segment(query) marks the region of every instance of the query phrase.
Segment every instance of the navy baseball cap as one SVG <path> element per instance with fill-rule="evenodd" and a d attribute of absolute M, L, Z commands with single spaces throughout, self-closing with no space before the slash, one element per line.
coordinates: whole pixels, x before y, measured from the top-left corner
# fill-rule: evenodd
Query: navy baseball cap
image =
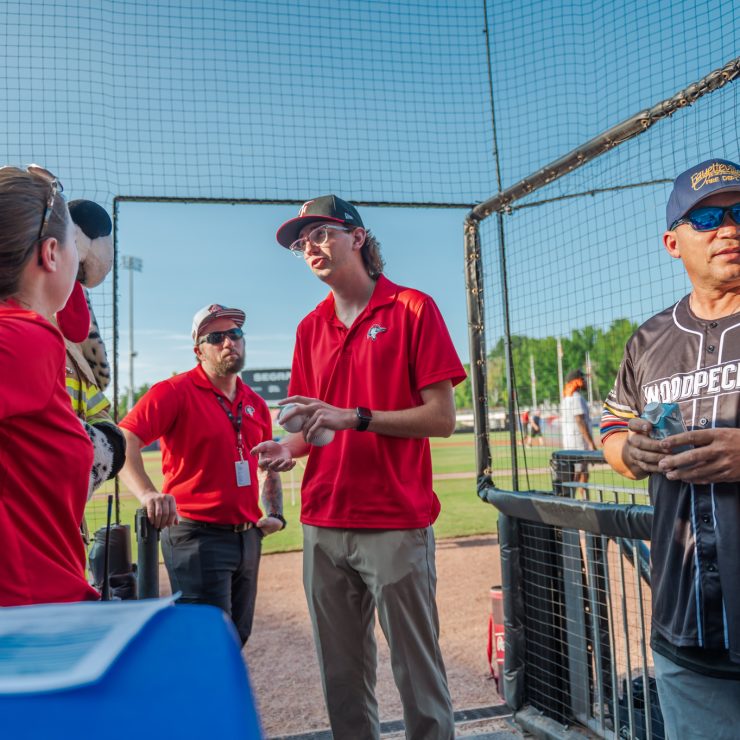
<path fill-rule="evenodd" d="M 356 209 L 349 203 L 334 195 L 325 195 L 306 202 L 301 206 L 298 216 L 285 222 L 278 230 L 276 236 L 277 240 L 283 247 L 288 248 L 299 236 L 300 231 L 308 224 L 323 222 L 335 222 L 354 227 L 365 227 Z"/>
<path fill-rule="evenodd" d="M 709 159 L 687 170 L 678 176 L 674 182 L 673 189 L 669 198 L 666 210 L 667 229 L 671 230 L 674 224 L 680 219 L 700 201 L 714 193 L 728 191 L 740 191 L 740 165 L 721 159 Z"/>

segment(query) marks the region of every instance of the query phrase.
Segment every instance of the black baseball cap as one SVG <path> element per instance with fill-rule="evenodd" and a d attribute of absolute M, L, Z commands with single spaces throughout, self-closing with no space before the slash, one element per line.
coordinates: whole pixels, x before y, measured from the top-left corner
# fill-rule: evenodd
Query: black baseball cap
<path fill-rule="evenodd" d="M 284 223 L 278 230 L 276 236 L 277 240 L 283 247 L 288 248 L 299 236 L 300 231 L 309 224 L 329 221 L 348 225 L 348 226 L 365 228 L 357 210 L 351 204 L 335 195 L 325 195 L 306 202 L 301 206 L 298 216 Z"/>
<path fill-rule="evenodd" d="M 585 375 L 581 369 L 576 369 L 571 371 L 567 374 L 565 378 L 565 382 L 570 382 L 578 379 L 585 380 Z"/>
<path fill-rule="evenodd" d="M 666 211 L 667 230 L 671 230 L 676 222 L 683 217 L 700 201 L 714 193 L 728 191 L 740 191 L 740 165 L 721 159 L 709 159 L 687 170 L 679 175 L 674 182 L 673 189 L 669 198 Z"/>

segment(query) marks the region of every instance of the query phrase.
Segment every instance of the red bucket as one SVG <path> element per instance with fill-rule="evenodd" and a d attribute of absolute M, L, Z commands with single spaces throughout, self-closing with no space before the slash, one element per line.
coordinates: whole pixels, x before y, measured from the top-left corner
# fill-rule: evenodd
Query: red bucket
<path fill-rule="evenodd" d="M 495 680 L 498 693 L 503 696 L 503 686 L 502 679 L 504 664 L 504 632 L 503 593 L 501 587 L 492 587 L 490 591 L 491 601 L 491 613 L 489 620 L 487 653 L 490 676 Z"/>

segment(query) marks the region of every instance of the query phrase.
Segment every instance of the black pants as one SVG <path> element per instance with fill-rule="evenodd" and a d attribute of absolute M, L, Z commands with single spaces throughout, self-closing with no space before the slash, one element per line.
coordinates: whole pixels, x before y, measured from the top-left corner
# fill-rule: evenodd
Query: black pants
<path fill-rule="evenodd" d="M 262 534 L 260 529 L 254 528 L 238 533 L 220 529 L 210 528 L 187 522 L 164 529 L 161 540 L 163 556 L 173 591 L 183 593 L 178 603 L 196 603 L 217 606 L 230 616 L 238 632 L 243 646 L 251 633 L 256 596 Z"/>

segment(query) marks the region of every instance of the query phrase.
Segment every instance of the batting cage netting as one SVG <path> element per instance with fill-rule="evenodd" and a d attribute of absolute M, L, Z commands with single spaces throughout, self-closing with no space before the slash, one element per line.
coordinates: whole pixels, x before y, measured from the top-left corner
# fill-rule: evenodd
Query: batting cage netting
<path fill-rule="evenodd" d="M 94 199 L 114 215 L 117 256 L 113 273 L 91 296 L 115 373 L 108 393 L 116 411 L 125 412 L 127 364 L 135 358 L 124 316 L 138 264 L 121 252 L 119 236 L 132 202 L 158 208 L 187 203 L 265 207 L 300 204 L 308 197 L 333 191 L 363 207 L 406 208 L 411 219 L 440 208 L 459 215 L 459 270 L 467 282 L 471 377 L 458 392 L 458 405 L 474 410 L 479 493 L 505 511 L 502 541 L 520 548 L 521 569 L 509 572 L 508 624 L 527 639 L 507 646 L 508 660 L 536 662 L 526 684 L 511 662 L 506 671 L 510 704 L 537 706 L 558 722 L 583 722 L 606 736 L 624 711 L 633 731 L 638 720 L 631 684 L 635 665 L 649 695 L 649 659 L 640 640 L 628 648 L 624 638 L 649 622 L 649 589 L 643 566 L 648 508 L 642 485 L 629 486 L 607 471 L 599 455 L 573 460 L 555 454 L 562 448 L 559 408 L 569 372 L 582 370 L 593 422 L 614 379 L 625 341 L 638 324 L 688 291 L 684 273 L 660 246 L 670 182 L 680 171 L 711 156 L 738 160 L 738 4 L 729 0 L 622 0 L 610 3 L 551 3 L 540 0 L 421 0 L 417 1 L 217 0 L 182 2 L 47 0 L 31 4 L 8 0 L 0 6 L 3 72 L 0 88 L 3 163 L 39 162 L 61 177 L 67 197 Z M 97 493 L 87 511 L 91 530 L 104 524 L 104 495 L 114 489 L 112 482 Z M 150 292 L 177 284 L 185 268 L 174 259 Z M 641 525 L 622 521 L 626 504 L 637 505 Z M 176 236 L 164 230 L 156 237 L 176 254 Z M 411 243 L 418 260 L 432 262 L 436 254 Z M 586 466 L 589 482 L 575 485 L 574 466 Z"/>
<path fill-rule="evenodd" d="M 590 15 L 581 35 L 582 45 L 571 47 L 562 59 L 550 49 L 554 90 L 541 85 L 548 72 L 538 50 L 524 56 L 511 47 L 502 57 L 526 73 L 492 80 L 498 189 L 470 212 L 466 221 L 466 268 L 470 324 L 472 399 L 475 404 L 479 495 L 499 508 L 506 631 L 505 697 L 523 722 L 539 732 L 575 722 L 602 736 L 664 738 L 649 649 L 650 602 L 649 545 L 651 516 L 645 482 L 631 483 L 611 472 L 599 452 L 571 452 L 563 411 L 577 373 L 584 377 L 592 437 L 597 441 L 602 402 L 612 386 L 626 341 L 640 323 L 689 292 L 683 265 L 669 257 L 662 246 L 667 198 L 675 175 L 709 157 L 737 157 L 738 91 L 732 83 L 740 72 L 740 59 L 718 39 L 714 46 L 708 26 L 714 9 L 680 6 L 691 15 L 684 38 L 653 46 L 662 31 L 677 24 L 650 5 L 633 6 L 646 33 L 644 46 L 606 26 L 610 13 Z M 513 78 L 522 99 L 537 102 L 538 115 L 511 122 L 512 109 L 500 105 Z M 567 91 L 557 89 L 556 60 L 575 69 Z M 520 161 L 531 162 L 535 151 L 538 165 L 523 172 Z M 693 33 L 708 43 L 691 48 Z M 551 148 L 555 139 L 571 147 Z"/>

